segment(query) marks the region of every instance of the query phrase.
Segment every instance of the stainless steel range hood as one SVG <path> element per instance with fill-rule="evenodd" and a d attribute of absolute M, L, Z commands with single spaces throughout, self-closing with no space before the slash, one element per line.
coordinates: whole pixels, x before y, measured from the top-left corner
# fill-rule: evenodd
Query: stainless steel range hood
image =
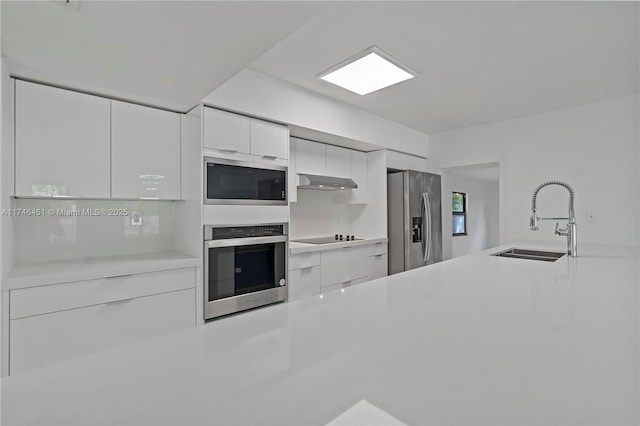
<path fill-rule="evenodd" d="M 358 186 L 352 179 L 348 178 L 305 174 L 299 174 L 298 188 L 330 191 L 350 189 L 356 189 Z"/>

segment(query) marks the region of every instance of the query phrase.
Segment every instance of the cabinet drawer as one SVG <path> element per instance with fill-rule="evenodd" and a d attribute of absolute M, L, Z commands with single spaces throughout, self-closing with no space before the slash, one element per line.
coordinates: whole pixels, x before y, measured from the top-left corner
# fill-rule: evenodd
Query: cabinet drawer
<path fill-rule="evenodd" d="M 84 281 L 80 281 L 10 291 L 10 318 L 13 319 L 105 303 L 179 290 L 195 287 L 195 268 L 184 268 L 172 270 L 122 276 Z"/>
<path fill-rule="evenodd" d="M 357 285 L 361 284 L 370 280 L 370 277 L 362 277 L 354 280 L 322 287 L 321 290 L 323 294 L 329 292 L 343 289 Z"/>
<path fill-rule="evenodd" d="M 301 253 L 290 255 L 289 260 L 289 270 L 294 270 L 304 268 L 308 268 L 314 266 L 320 265 L 320 252 L 309 252 L 307 253 Z"/>
<path fill-rule="evenodd" d="M 368 258 L 370 247 L 365 245 L 363 246 L 347 247 L 335 250 L 325 251 L 321 253 L 321 278 L 323 287 L 330 285 L 352 281 L 367 276 L 370 267 Z"/>
<path fill-rule="evenodd" d="M 321 282 L 320 276 L 321 272 L 319 266 L 313 266 L 313 267 L 298 269 L 290 271 L 288 280 L 289 292 L 289 300 L 291 301 L 300 299 L 306 297 L 318 295 L 320 294 Z"/>
<path fill-rule="evenodd" d="M 381 243 L 376 243 L 370 246 L 370 255 L 373 256 L 377 256 L 382 255 L 387 253 L 387 243 L 383 242 L 379 242 Z"/>
<path fill-rule="evenodd" d="M 82 356 L 136 341 L 153 337 L 194 326 L 195 322 L 195 289 L 185 290 L 138 298 L 126 301 L 103 304 L 14 320 L 10 320 L 10 374 Z"/>

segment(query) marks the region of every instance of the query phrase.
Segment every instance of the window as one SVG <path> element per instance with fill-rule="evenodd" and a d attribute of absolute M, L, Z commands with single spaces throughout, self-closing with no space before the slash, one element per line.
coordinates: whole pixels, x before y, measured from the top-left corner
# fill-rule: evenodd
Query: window
<path fill-rule="evenodd" d="M 453 192 L 452 199 L 452 214 L 453 236 L 467 235 L 466 224 L 466 194 L 459 192 Z"/>

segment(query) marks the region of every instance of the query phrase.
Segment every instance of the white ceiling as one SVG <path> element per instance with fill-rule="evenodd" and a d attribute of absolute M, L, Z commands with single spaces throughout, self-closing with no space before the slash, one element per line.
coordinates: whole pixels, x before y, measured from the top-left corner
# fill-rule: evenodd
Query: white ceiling
<path fill-rule="evenodd" d="M 260 72 L 356 106 L 427 134 L 587 103 L 638 92 L 639 2 L 423 2 L 419 1 L 343 2 L 144 1 L 138 2 L 82 1 L 78 11 L 57 1 L 22 2 L 0 1 L 2 16 L 2 50 L 14 75 L 181 111 L 186 111 L 247 65 Z M 362 97 L 315 78 L 319 72 L 374 44 L 418 71 L 420 77 Z"/>
<path fill-rule="evenodd" d="M 8 59 L 11 75 L 185 112 L 201 101 L 205 96 L 249 64 L 327 5 L 317 2 L 276 3 L 272 2 L 169 1 L 79 1 L 79 8 L 66 6 L 63 1 L 1 1 L 2 53 Z"/>
<path fill-rule="evenodd" d="M 611 98 L 637 92 L 639 79 L 638 2 L 348 2 L 331 5 L 251 65 L 253 69 L 354 105 L 427 134 L 449 129 L 502 120 Z M 418 72 L 420 77 L 365 96 L 360 96 L 315 78 L 318 73 L 372 45 L 376 45 Z"/>

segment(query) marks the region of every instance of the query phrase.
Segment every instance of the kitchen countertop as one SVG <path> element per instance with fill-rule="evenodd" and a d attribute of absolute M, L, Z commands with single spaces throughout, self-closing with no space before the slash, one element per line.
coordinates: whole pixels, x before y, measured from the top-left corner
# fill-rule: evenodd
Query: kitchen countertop
<path fill-rule="evenodd" d="M 14 265 L 2 282 L 2 291 L 45 285 L 102 278 L 112 276 L 151 272 L 165 270 L 196 266 L 200 265 L 200 259 L 175 251 L 114 256 L 21 264 Z"/>
<path fill-rule="evenodd" d="M 334 243 L 318 244 L 303 243 L 292 241 L 289 242 L 289 250 L 290 254 L 306 253 L 311 252 L 316 252 L 341 248 L 385 242 L 387 242 L 387 237 L 366 237 L 360 240 L 348 241 L 338 241 Z"/>
<path fill-rule="evenodd" d="M 324 424 L 357 418 L 363 424 L 381 423 L 435 425 L 512 425 L 516 424 L 593 425 L 639 424 L 639 256 L 598 247 L 583 251 L 580 258 L 563 257 L 552 263 L 495 257 L 488 255 L 515 245 L 511 244 L 333 292 L 215 320 L 200 327 L 8 377 L 2 380 L 2 424 L 143 424 L 147 425 L 230 424 Z M 524 248 L 559 248 L 554 245 L 518 245 Z"/>

